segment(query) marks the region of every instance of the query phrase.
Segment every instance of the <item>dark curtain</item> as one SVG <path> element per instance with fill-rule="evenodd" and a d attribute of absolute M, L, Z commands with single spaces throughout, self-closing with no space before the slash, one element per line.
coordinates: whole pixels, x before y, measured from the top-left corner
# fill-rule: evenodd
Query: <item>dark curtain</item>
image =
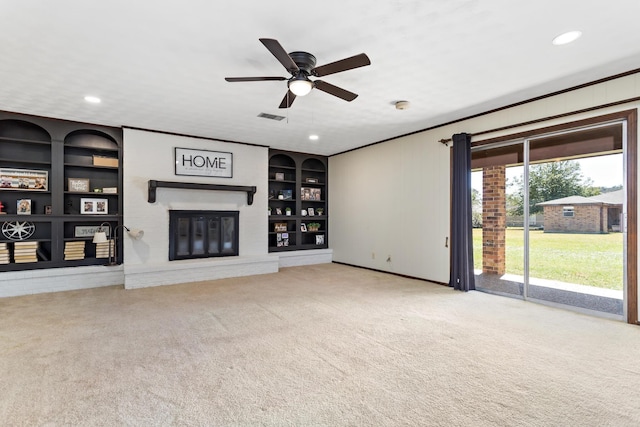
<path fill-rule="evenodd" d="M 472 214 L 471 191 L 471 155 L 470 151 L 471 135 L 463 133 L 453 135 L 452 211 L 451 242 L 451 269 L 449 286 L 461 291 L 475 290 L 473 259 Z"/>

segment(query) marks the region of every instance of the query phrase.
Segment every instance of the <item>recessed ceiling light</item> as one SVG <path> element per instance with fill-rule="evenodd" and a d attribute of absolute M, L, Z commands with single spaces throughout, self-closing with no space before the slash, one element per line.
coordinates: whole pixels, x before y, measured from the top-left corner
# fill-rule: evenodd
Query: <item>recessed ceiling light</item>
<path fill-rule="evenodd" d="M 96 103 L 96 104 L 101 102 L 101 100 L 100 98 L 95 96 L 88 95 L 84 97 L 84 99 L 85 101 L 91 103 Z"/>
<path fill-rule="evenodd" d="M 319 136 L 318 135 L 312 134 L 313 135 L 309 135 L 309 139 L 314 141 L 319 139 Z"/>
<path fill-rule="evenodd" d="M 574 41 L 579 38 L 582 34 L 581 31 L 570 31 L 557 36 L 553 39 L 552 43 L 555 45 L 562 45 L 570 43 Z"/>

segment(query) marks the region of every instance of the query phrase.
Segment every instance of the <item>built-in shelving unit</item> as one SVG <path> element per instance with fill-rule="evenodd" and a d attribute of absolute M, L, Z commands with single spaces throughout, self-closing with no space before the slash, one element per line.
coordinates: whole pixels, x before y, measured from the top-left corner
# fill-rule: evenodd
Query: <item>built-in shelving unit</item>
<path fill-rule="evenodd" d="M 0 271 L 12 271 L 30 269 L 107 264 L 106 258 L 96 258 L 96 252 L 91 233 L 87 234 L 87 229 L 107 223 L 112 231 L 122 221 L 122 195 L 121 148 L 122 134 L 120 129 L 4 112 L 0 112 L 0 169 L 5 172 L 13 170 L 27 175 L 33 170 L 37 176 L 46 174 L 46 188 L 15 189 L 8 178 L 0 182 L 0 199 L 4 213 L 0 215 L 0 226 L 10 230 L 24 228 L 15 235 L 28 236 L 22 239 L 10 238 L 8 233 L 0 232 L 0 247 L 6 247 L 10 254 L 9 263 L 0 264 Z M 36 262 L 16 262 L 15 241 L 38 242 L 38 256 Z M 65 260 L 65 248 L 68 242 L 84 241 L 84 259 Z M 69 179 L 88 180 L 89 187 L 82 191 L 74 191 L 68 187 Z M 31 208 L 31 214 L 18 214 L 19 200 L 28 200 Z M 83 199 L 89 199 L 97 213 L 82 213 Z M 105 188 L 113 193 L 103 193 Z"/>
<path fill-rule="evenodd" d="M 268 243 L 270 252 L 328 248 L 327 234 L 328 230 L 327 180 L 327 157 L 307 154 L 275 150 L 271 150 L 269 164 L 269 236 Z M 319 227 L 314 229 L 310 224 Z"/>

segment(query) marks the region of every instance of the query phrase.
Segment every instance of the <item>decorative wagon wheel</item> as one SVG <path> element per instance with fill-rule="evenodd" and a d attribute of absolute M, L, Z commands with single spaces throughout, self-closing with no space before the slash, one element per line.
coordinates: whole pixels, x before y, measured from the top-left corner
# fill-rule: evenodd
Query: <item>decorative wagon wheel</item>
<path fill-rule="evenodd" d="M 11 240 L 23 240 L 27 239 L 32 236 L 35 231 L 35 226 L 33 223 L 26 221 L 14 221 L 12 222 L 4 222 L 2 226 L 2 234 L 7 238 Z"/>

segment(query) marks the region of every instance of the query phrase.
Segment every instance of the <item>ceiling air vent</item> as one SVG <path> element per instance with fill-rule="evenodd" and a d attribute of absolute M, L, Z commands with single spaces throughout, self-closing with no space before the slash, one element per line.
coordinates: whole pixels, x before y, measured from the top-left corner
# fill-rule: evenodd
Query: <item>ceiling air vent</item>
<path fill-rule="evenodd" d="M 276 115 L 265 113 L 261 113 L 257 116 L 259 117 L 273 120 L 280 121 L 286 118 L 283 116 Z"/>

